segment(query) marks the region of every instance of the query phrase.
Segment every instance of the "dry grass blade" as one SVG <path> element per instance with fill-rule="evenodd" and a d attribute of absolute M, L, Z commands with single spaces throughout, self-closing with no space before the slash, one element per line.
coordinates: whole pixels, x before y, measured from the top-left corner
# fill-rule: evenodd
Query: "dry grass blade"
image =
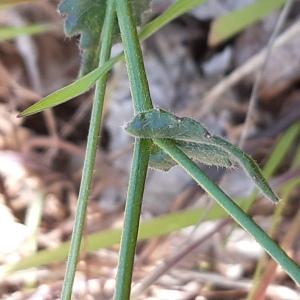
<path fill-rule="evenodd" d="M 132 295 L 133 297 L 137 297 L 156 281 L 164 274 L 168 271 L 180 261 L 203 243 L 210 238 L 215 234 L 222 228 L 230 223 L 232 221 L 227 219 L 217 223 L 215 227 L 204 235 L 192 242 L 187 244 L 186 246 L 179 247 L 179 251 L 165 261 L 146 277 L 137 285 L 133 288 Z"/>
<path fill-rule="evenodd" d="M 200 114 L 201 117 L 208 114 L 212 109 L 215 104 L 227 90 L 242 80 L 242 79 L 251 74 L 261 66 L 266 56 L 266 49 L 264 49 L 250 59 L 244 64 L 235 70 L 229 75 L 223 79 L 209 91 L 204 97 L 202 101 L 203 105 Z M 300 22 L 298 21 L 290 27 L 283 33 L 277 38 L 274 44 L 273 49 L 278 48 L 285 44 L 289 41 L 300 35 Z"/>
<path fill-rule="evenodd" d="M 266 51 L 265 58 L 257 74 L 252 90 L 246 117 L 243 130 L 240 138 L 239 147 L 243 149 L 248 133 L 249 129 L 251 125 L 251 119 L 254 113 L 255 109 L 258 99 L 258 94 L 261 84 L 267 65 L 270 60 L 271 53 L 274 46 L 275 41 L 279 33 L 283 27 L 286 21 L 288 15 L 291 10 L 292 6 L 293 6 L 294 0 L 288 0 L 285 4 L 276 23 L 275 27 L 273 31 L 267 46 L 266 47 Z"/>

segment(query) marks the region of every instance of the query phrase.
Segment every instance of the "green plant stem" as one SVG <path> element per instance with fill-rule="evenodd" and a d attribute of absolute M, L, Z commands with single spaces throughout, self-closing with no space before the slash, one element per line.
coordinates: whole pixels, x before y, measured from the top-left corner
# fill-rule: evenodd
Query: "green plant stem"
<path fill-rule="evenodd" d="M 124 222 L 122 234 L 117 275 L 116 280 L 116 288 L 114 296 L 114 299 L 125 300 L 130 298 L 131 285 L 135 252 L 136 248 L 142 202 L 145 180 L 147 174 L 149 155 L 148 147 L 147 145 L 148 141 L 143 139 L 144 140 L 137 140 L 135 143 L 131 170 L 124 218 Z"/>
<path fill-rule="evenodd" d="M 148 167 L 149 157 L 149 141 L 142 139 L 136 139 L 134 149 L 128 192 L 125 210 L 123 231 L 121 241 L 114 299 L 117 300 L 126 300 L 130 298 L 132 276 L 139 224 L 144 187 Z M 116 9 L 124 50 L 134 107 L 135 113 L 145 111 L 153 108 L 147 79 L 144 66 L 142 53 L 134 20 L 133 20 L 130 2 L 127 0 L 116 0 Z"/>
<path fill-rule="evenodd" d="M 142 53 L 136 28 L 132 15 L 130 2 L 127 0 L 116 0 L 116 8 L 117 14 L 124 50 L 130 84 L 131 91 L 135 112 L 137 113 L 149 110 L 153 108 L 147 79 L 144 66 Z"/>
<path fill-rule="evenodd" d="M 71 299 L 72 290 L 81 243 L 85 221 L 88 199 L 89 198 L 92 181 L 100 130 L 106 85 L 108 75 L 106 74 L 97 81 L 93 105 L 87 142 L 87 146 L 80 187 L 77 206 L 75 222 L 72 235 L 70 248 L 61 299 L 66 300 Z M 101 47 L 99 62 L 100 67 L 109 59 L 112 45 L 113 30 L 115 17 L 114 3 L 110 2 L 107 8 L 103 27 Z"/>
<path fill-rule="evenodd" d="M 296 283 L 300 284 L 300 268 L 265 232 L 229 197 L 201 171 L 197 165 L 190 159 L 178 148 L 175 145 L 171 140 L 156 139 L 153 141 L 176 161 L 209 195 L 215 199 L 220 206 L 230 214 L 233 219 L 257 240 L 257 241 L 276 262 L 283 267 L 283 268 Z"/>
<path fill-rule="evenodd" d="M 13 27 L 4 27 L 0 28 L 0 42 L 16 38 L 20 36 L 32 36 L 38 34 L 44 33 L 55 29 L 58 28 L 57 24 L 53 24 L 49 23 L 50 24 L 34 24 L 25 26 Z"/>

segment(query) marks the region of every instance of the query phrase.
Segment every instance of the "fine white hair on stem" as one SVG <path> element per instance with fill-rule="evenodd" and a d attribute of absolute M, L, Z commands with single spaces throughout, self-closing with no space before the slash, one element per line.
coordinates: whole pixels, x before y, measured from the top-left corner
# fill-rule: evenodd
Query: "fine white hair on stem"
<path fill-rule="evenodd" d="M 271 35 L 268 43 L 266 47 L 266 52 L 264 60 L 262 64 L 257 73 L 254 84 L 252 89 L 245 121 L 243 131 L 242 131 L 239 143 L 239 147 L 243 149 L 251 124 L 251 119 L 255 111 L 258 99 L 259 90 L 261 86 L 262 80 L 268 64 L 274 44 L 276 39 L 284 25 L 293 4 L 294 0 L 287 0 L 280 14 L 273 31 Z"/>

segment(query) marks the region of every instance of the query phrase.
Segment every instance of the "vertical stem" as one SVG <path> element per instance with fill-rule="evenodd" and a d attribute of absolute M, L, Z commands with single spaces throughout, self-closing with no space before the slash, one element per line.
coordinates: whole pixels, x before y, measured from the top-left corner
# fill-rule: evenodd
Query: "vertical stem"
<path fill-rule="evenodd" d="M 72 234 L 70 250 L 68 258 L 66 271 L 61 299 L 66 300 L 71 299 L 72 290 L 81 243 L 85 220 L 88 200 L 90 193 L 96 156 L 97 147 L 98 143 L 101 123 L 105 92 L 108 75 L 106 74 L 97 81 L 93 105 L 87 142 L 87 146 L 80 187 L 78 199 L 78 203 L 76 213 L 75 223 Z M 109 59 L 112 45 L 113 30 L 115 18 L 115 10 L 113 1 L 108 1 L 102 33 L 100 57 L 99 58 L 99 66 L 101 66 Z"/>
<path fill-rule="evenodd" d="M 126 300 L 130 298 L 132 276 L 139 224 L 142 201 L 143 194 L 149 159 L 149 141 L 142 139 L 136 139 L 135 143 L 129 184 L 125 212 L 123 229 L 119 256 L 119 260 L 116 281 L 116 288 L 114 296 L 114 300 Z M 141 112 L 153 108 L 141 50 L 137 32 L 131 9 L 131 5 L 129 0 L 116 0 L 116 9 L 124 50 L 134 107 L 135 113 Z"/>
<path fill-rule="evenodd" d="M 145 180 L 147 172 L 149 156 L 148 146 L 147 145 L 148 141 L 143 139 L 135 141 L 134 149 L 131 172 L 130 176 L 127 199 L 125 211 L 124 222 L 119 255 L 119 260 L 116 281 L 116 288 L 114 296 L 114 299 L 119 300 L 126 300 L 130 298 L 131 285 L 134 261 L 139 225 L 140 216 Z"/>
<path fill-rule="evenodd" d="M 134 20 L 132 15 L 131 6 L 131 1 L 127 0 L 116 0 L 116 8 L 120 30 L 121 31 L 122 41 L 124 48 L 125 58 L 127 66 L 130 83 L 131 92 L 134 104 L 134 108 L 136 113 L 149 110 L 153 108 L 147 79 L 144 66 L 142 53 Z"/>

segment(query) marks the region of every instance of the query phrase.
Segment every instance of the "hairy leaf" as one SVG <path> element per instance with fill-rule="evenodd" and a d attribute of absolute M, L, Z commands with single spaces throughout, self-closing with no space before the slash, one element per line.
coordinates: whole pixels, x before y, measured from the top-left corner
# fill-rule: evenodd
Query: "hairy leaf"
<path fill-rule="evenodd" d="M 153 169 L 164 171 L 168 171 L 177 164 L 169 155 L 164 152 L 161 148 L 154 144 L 152 144 L 149 161 L 149 167 Z"/>
<path fill-rule="evenodd" d="M 80 42 L 80 46 L 82 50 L 82 68 L 81 70 L 82 76 L 98 66 L 98 62 L 99 44 L 106 7 L 107 0 L 62 0 L 59 6 L 59 12 L 66 17 L 65 24 L 65 31 L 68 36 L 73 36 L 79 34 L 81 35 Z M 137 24 L 141 24 L 144 13 L 149 7 L 151 0 L 132 0 L 131 2 L 134 14 Z"/>
<path fill-rule="evenodd" d="M 125 126 L 126 131 L 130 134 L 137 137 L 146 138 L 165 138 L 179 140 L 181 141 L 209 143 L 209 140 L 211 136 L 207 129 L 198 122 L 190 118 L 185 117 L 181 118 L 161 109 L 152 109 L 152 110 L 145 112 L 140 113 L 135 116 L 132 121 Z"/>
<path fill-rule="evenodd" d="M 210 166 L 215 166 L 220 167 L 231 168 L 235 166 L 235 161 L 230 154 L 217 147 L 213 145 L 198 143 L 178 141 L 175 141 L 176 145 L 188 156 L 193 160 Z M 154 144 L 151 150 L 149 165 L 152 168 L 164 171 L 167 171 L 177 164 L 171 157 L 164 152 L 161 148 Z"/>
<path fill-rule="evenodd" d="M 232 158 L 236 160 L 243 168 L 246 172 L 252 179 L 263 194 L 268 198 L 275 202 L 279 202 L 279 199 L 268 184 L 259 167 L 257 163 L 249 156 L 238 147 L 219 137 L 213 136 L 210 142 L 219 147 L 227 152 L 232 155 Z"/>
<path fill-rule="evenodd" d="M 190 118 L 185 117 L 181 118 L 161 109 L 152 109 L 152 110 L 140 113 L 135 116 L 131 122 L 127 124 L 125 128 L 128 133 L 136 137 L 152 139 L 171 139 L 175 141 L 176 144 L 180 149 L 186 142 L 185 147 L 189 146 L 189 149 L 182 149 L 189 157 L 193 158 L 194 153 L 201 153 L 199 151 L 203 144 L 209 145 L 209 150 L 211 151 L 211 155 L 202 159 L 207 164 L 218 166 L 214 152 L 221 156 L 223 155 L 229 162 L 236 162 L 243 167 L 245 171 L 252 179 L 263 194 L 268 198 L 275 202 L 279 200 L 277 196 L 268 184 L 256 162 L 249 156 L 236 146 L 223 139 L 223 138 L 211 135 L 205 127 L 200 123 Z M 164 162 L 161 155 L 156 157 L 158 157 Z M 194 158 L 196 160 L 201 161 L 201 159 Z M 166 168 L 168 166 L 162 166 L 162 168 Z M 226 151 L 227 155 L 223 154 Z"/>

